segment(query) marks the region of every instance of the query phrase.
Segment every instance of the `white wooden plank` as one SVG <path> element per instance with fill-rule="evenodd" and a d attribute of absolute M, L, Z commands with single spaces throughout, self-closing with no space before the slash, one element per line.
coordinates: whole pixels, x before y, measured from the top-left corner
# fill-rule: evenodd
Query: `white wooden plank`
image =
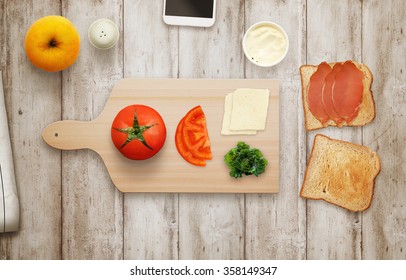
<path fill-rule="evenodd" d="M 50 1 L 45 1 L 40 5 L 34 5 L 33 1 L 3 1 L 0 5 L 0 21 L 2 25 L 0 32 L 0 58 L 1 64 L 9 125 L 20 205 L 20 228 L 18 232 L 0 235 L 0 259 L 57 259 L 61 257 L 61 208 L 60 204 L 61 190 L 61 177 L 60 152 L 51 148 L 44 143 L 40 137 L 41 131 L 47 124 L 58 119 L 61 113 L 61 77 L 59 73 L 49 74 L 35 67 L 29 62 L 24 50 L 24 42 L 25 34 L 31 24 L 39 18 L 47 14 L 58 14 L 60 10 L 60 2 Z"/>
<path fill-rule="evenodd" d="M 406 50 L 406 1 L 363 1 L 363 60 L 371 69 L 374 76 L 373 88 L 376 106 L 376 117 L 373 124 L 364 128 L 363 142 L 377 152 L 381 160 L 381 171 L 376 180 L 375 192 L 371 208 L 364 213 L 362 226 L 363 234 L 363 247 L 362 258 L 367 259 L 406 259 L 406 170 L 405 166 L 406 152 L 405 148 L 406 136 L 406 68 L 405 64 Z"/>
<path fill-rule="evenodd" d="M 306 215 L 305 202 L 299 198 L 298 194 L 304 171 L 306 150 L 305 141 L 305 135 L 303 123 L 303 114 L 301 108 L 301 97 L 299 69 L 300 65 L 305 63 L 305 28 L 306 10 L 305 1 L 246 1 L 245 14 L 245 30 L 256 22 L 265 20 L 277 22 L 286 30 L 290 43 L 290 47 L 287 57 L 279 64 L 270 68 L 261 68 L 245 60 L 246 78 L 267 78 L 280 79 L 280 193 L 273 195 L 246 195 L 246 245 L 246 259 L 304 259 L 306 255 Z"/>
<path fill-rule="evenodd" d="M 181 194 L 179 200 L 179 258 L 184 259 L 242 259 L 244 255 L 244 195 L 238 194 L 199 194 Z M 216 23 L 211 28 L 199 28 L 183 27 L 179 28 L 179 74 L 181 78 L 243 78 L 243 54 L 240 42 L 242 37 L 243 27 L 244 9 L 242 1 L 217 1 L 217 8 Z"/>
<path fill-rule="evenodd" d="M 332 62 L 350 60 L 361 61 L 361 7 L 360 2 L 349 1 L 334 1 L 312 0 L 307 2 L 307 64 L 316 65 L 323 61 Z M 307 200 L 307 259 L 361 259 L 361 214 L 353 213 L 322 201 L 315 201 Z M 361 144 L 362 138 L 361 128 L 348 128 L 328 128 L 307 133 L 307 153 L 309 157 L 314 137 L 318 132 L 334 138 Z"/>
<path fill-rule="evenodd" d="M 63 152 L 62 163 L 62 181 L 63 255 L 63 259 L 123 259 L 123 195 L 115 188 L 110 179 L 103 163 L 97 154 L 88 150 L 83 150 L 72 152 Z M 93 21 L 100 18 L 108 18 L 114 21 L 122 31 L 122 0 L 115 1 L 63 1 L 62 14 L 72 21 L 79 31 L 81 38 L 81 51 L 77 61 L 73 66 L 63 72 L 63 119 L 91 120 L 99 115 L 114 85 L 123 75 L 123 54 L 122 37 L 115 47 L 109 50 L 100 50 L 93 47 L 89 42 L 87 36 L 88 28 Z"/>
<path fill-rule="evenodd" d="M 172 78 L 177 76 L 178 66 L 178 27 L 170 27 L 165 25 L 162 19 L 163 1 L 132 1 L 126 0 L 124 4 L 124 77 L 143 77 L 147 78 L 160 77 Z M 125 241 L 124 254 L 125 259 L 178 259 L 178 194 L 161 194 L 141 193 L 139 194 L 125 194 L 124 205 L 124 237 Z"/>

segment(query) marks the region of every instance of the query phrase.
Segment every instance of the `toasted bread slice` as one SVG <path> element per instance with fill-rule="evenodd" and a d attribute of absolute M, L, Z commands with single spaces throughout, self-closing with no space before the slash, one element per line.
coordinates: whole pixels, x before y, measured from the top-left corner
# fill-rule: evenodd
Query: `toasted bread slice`
<path fill-rule="evenodd" d="M 306 170 L 303 184 L 300 193 L 300 197 L 311 199 L 321 199 L 352 211 L 362 211 L 368 209 L 372 200 L 374 189 L 374 180 L 380 170 L 380 161 L 376 153 L 372 152 L 368 147 L 339 140 L 335 140 L 317 133 L 314 140 L 313 147 Z"/>
<path fill-rule="evenodd" d="M 371 88 L 373 77 L 369 69 L 366 65 L 362 64 L 352 61 L 357 67 L 360 70 L 364 73 L 362 102 L 361 102 L 358 114 L 356 118 L 350 123 L 343 122 L 340 126 L 362 126 L 367 124 L 371 122 L 375 117 L 375 105 Z M 305 127 L 307 131 L 314 130 L 329 126 L 338 126 L 333 120 L 329 120 L 328 122 L 323 125 L 319 120 L 315 118 L 309 109 L 309 106 L 307 100 L 307 91 L 310 80 L 310 78 L 317 69 L 318 65 L 304 65 L 300 67 L 300 71 L 302 86 L 302 100 L 304 112 L 305 120 Z M 329 63 L 332 68 L 336 63 Z"/>

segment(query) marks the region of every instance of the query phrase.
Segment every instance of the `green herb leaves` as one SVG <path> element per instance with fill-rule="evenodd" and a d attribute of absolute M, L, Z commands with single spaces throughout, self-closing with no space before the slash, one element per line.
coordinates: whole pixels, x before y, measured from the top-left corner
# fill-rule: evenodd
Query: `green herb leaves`
<path fill-rule="evenodd" d="M 255 148 L 250 148 L 250 146 L 244 142 L 238 142 L 236 147 L 232 148 L 224 157 L 225 164 L 230 168 L 230 176 L 235 178 L 239 178 L 245 175 L 249 175 L 253 174 L 257 176 L 264 172 L 268 162 L 264 157 L 262 153 L 259 149 Z"/>

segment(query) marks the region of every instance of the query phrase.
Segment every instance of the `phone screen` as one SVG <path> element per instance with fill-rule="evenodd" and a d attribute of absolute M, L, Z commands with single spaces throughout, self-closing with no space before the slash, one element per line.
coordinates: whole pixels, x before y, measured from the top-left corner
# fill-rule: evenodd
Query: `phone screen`
<path fill-rule="evenodd" d="M 172 16 L 190 17 L 211 18 L 213 17 L 213 10 L 214 0 L 166 0 L 165 15 Z"/>

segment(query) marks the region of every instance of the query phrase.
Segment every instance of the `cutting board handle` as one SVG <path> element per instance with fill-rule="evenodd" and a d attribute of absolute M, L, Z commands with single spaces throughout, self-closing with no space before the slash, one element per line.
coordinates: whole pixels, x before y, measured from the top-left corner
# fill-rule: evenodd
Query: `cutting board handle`
<path fill-rule="evenodd" d="M 92 134 L 92 131 L 94 131 L 94 127 L 93 122 L 85 122 L 79 121 L 65 120 L 56 122 L 55 122 L 47 126 L 43 131 L 42 136 L 46 143 L 51 146 L 55 148 L 64 150 L 68 150 L 87 149 L 85 148 L 93 149 L 97 141 Z"/>

